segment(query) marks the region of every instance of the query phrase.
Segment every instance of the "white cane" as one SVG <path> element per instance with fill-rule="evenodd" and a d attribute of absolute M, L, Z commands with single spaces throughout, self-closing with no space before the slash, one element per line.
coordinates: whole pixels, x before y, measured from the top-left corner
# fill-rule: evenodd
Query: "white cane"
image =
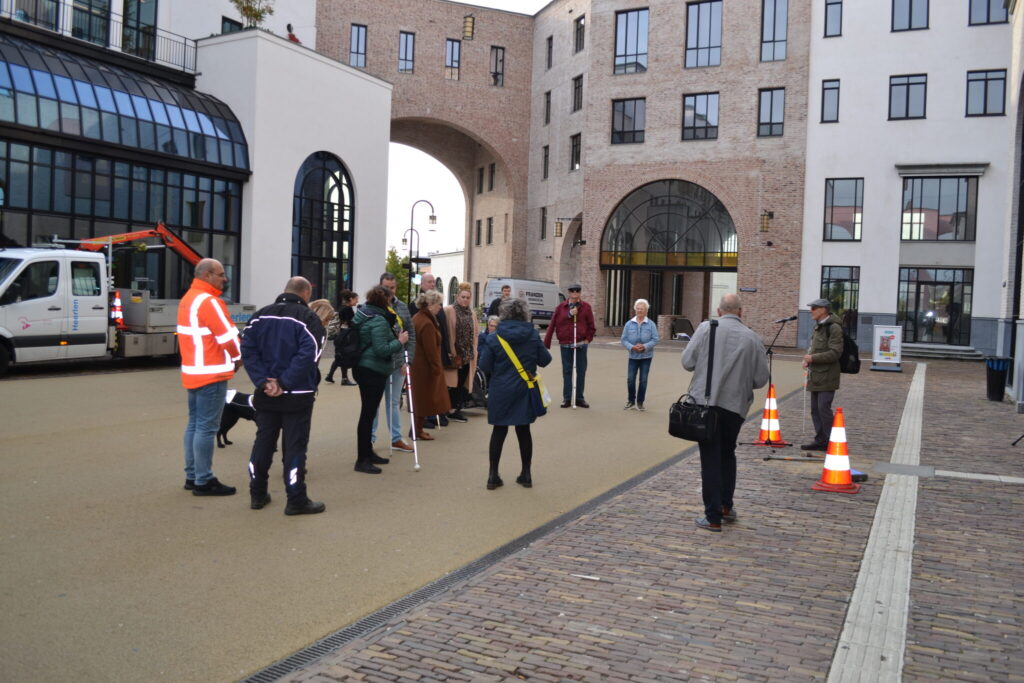
<path fill-rule="evenodd" d="M 807 405 L 807 384 L 808 372 L 806 367 L 804 372 L 803 393 L 803 404 L 802 419 L 801 436 L 806 437 L 806 427 Z"/>
<path fill-rule="evenodd" d="M 393 401 L 393 372 L 389 375 L 388 384 L 388 395 L 385 401 L 385 411 L 387 419 L 388 431 L 389 455 L 393 455 L 393 448 L 394 446 L 392 438 L 391 402 Z"/>
<path fill-rule="evenodd" d="M 418 456 L 417 423 L 413 399 L 413 390 L 412 386 L 408 352 L 407 348 L 403 347 L 405 363 L 405 368 L 406 382 L 408 389 L 408 400 L 411 417 L 411 432 L 413 444 L 414 460 L 414 471 L 420 471 L 420 466 Z"/>
<path fill-rule="evenodd" d="M 577 345 L 577 341 L 576 308 L 573 308 L 573 359 L 571 377 L 571 400 L 572 409 L 576 410 L 576 379 Z"/>

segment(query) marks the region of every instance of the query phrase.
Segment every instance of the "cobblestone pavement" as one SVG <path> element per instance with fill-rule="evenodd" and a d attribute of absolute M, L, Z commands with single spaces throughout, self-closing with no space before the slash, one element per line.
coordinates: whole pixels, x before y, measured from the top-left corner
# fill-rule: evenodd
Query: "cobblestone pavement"
<path fill-rule="evenodd" d="M 821 462 L 763 461 L 765 449 L 741 448 L 736 504 L 740 520 L 719 535 L 694 528 L 693 519 L 700 515 L 699 464 L 694 454 L 454 588 L 286 678 L 291 681 L 534 680 L 656 681 L 694 679 L 751 680 L 814 680 L 827 678 L 885 475 L 871 469 L 889 459 L 915 365 L 906 362 L 904 374 L 870 372 L 855 377 L 845 376 L 835 404 L 844 407 L 852 466 L 871 474 L 858 495 L 811 492 L 810 487 L 820 476 Z M 1020 484 L 937 477 L 921 478 L 903 676 L 908 680 L 1024 680 L 1022 510 Z M 1009 447 L 1024 425 L 1011 404 L 985 401 L 983 365 L 939 360 L 928 365 L 920 465 L 959 472 L 1021 476 L 1023 447 Z M 799 443 L 804 396 L 799 391 L 779 401 L 784 438 Z M 756 438 L 759 419 L 746 423 L 740 441 Z"/>

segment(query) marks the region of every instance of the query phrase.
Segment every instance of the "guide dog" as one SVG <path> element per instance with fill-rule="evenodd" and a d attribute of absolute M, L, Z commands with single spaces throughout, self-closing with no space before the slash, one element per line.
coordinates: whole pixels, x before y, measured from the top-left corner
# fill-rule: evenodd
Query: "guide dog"
<path fill-rule="evenodd" d="M 219 429 L 216 435 L 218 448 L 222 448 L 233 443 L 227 439 L 227 433 L 236 424 L 239 419 L 254 420 L 255 410 L 252 403 L 252 395 L 229 389 L 226 395 L 226 404 L 223 410 Z"/>

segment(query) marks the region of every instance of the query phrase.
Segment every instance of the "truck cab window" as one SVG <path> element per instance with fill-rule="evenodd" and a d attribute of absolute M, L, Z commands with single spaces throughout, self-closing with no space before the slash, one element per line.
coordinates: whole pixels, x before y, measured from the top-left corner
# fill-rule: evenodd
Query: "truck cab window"
<path fill-rule="evenodd" d="M 99 296 L 101 292 L 99 264 L 90 262 L 72 262 L 71 266 L 72 278 L 72 294 L 75 296 Z"/>
<path fill-rule="evenodd" d="M 21 272 L 4 295 L 2 303 L 18 302 L 51 296 L 57 291 L 59 265 L 58 261 L 45 261 L 31 264 Z"/>

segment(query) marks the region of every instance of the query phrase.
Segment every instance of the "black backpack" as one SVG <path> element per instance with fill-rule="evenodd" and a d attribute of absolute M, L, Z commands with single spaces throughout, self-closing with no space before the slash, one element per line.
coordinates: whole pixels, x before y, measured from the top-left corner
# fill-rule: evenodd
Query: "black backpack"
<path fill-rule="evenodd" d="M 839 359 L 841 373 L 848 374 L 858 374 L 860 369 L 861 362 L 859 356 L 859 348 L 857 344 L 844 328 L 842 329 L 843 343 L 843 349 Z"/>
<path fill-rule="evenodd" d="M 335 358 L 341 367 L 353 368 L 357 366 L 361 356 L 362 351 L 359 330 L 353 327 L 340 328 L 334 340 L 335 350 Z"/>

